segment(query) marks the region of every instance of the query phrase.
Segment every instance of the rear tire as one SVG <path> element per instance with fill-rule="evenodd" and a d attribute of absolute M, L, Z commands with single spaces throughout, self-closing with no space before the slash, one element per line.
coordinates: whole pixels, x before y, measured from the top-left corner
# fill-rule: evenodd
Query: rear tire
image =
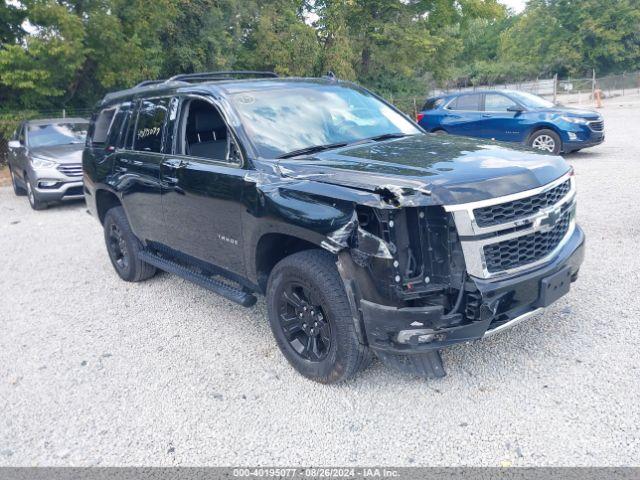
<path fill-rule="evenodd" d="M 122 207 L 113 207 L 105 213 L 104 222 L 104 232 L 105 240 L 110 259 L 114 268 L 120 277 L 125 281 L 134 282 L 145 280 L 154 276 L 157 270 L 154 266 L 142 261 L 138 259 L 138 254 L 143 248 L 142 244 L 133 233 L 128 222 L 126 215 Z"/>
<path fill-rule="evenodd" d="M 558 155 L 562 150 L 562 142 L 557 133 L 549 129 L 542 129 L 533 133 L 529 139 L 528 145 L 532 148 L 556 155 Z"/>
<path fill-rule="evenodd" d="M 270 324 L 278 345 L 284 356 L 299 373 L 312 380 L 326 384 L 347 380 L 368 366 L 372 357 L 369 347 L 360 343 L 355 327 L 350 305 L 335 263 L 335 257 L 323 250 L 306 250 L 284 258 L 273 269 L 268 281 L 266 297 Z"/>
<path fill-rule="evenodd" d="M 15 196 L 24 196 L 27 194 L 26 190 L 18 185 L 17 180 L 13 171 L 10 166 L 9 168 L 14 192 Z"/>
<path fill-rule="evenodd" d="M 30 179 L 25 174 L 25 181 L 27 190 L 26 191 L 29 202 L 32 209 L 37 210 L 42 210 L 47 208 L 47 203 L 42 201 L 38 196 L 38 194 Z"/>

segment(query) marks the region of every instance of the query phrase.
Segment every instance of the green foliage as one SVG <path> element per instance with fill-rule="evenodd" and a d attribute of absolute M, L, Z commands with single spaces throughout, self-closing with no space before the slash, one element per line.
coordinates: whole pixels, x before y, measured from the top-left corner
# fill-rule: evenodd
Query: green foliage
<path fill-rule="evenodd" d="M 531 0 L 526 10 L 511 27 L 504 31 L 500 39 L 500 60 L 530 66 L 542 74 L 549 75 L 557 72 L 562 76 L 588 75 L 593 68 L 599 73 L 618 73 L 640 68 L 640 0 Z"/>
<path fill-rule="evenodd" d="M 26 12 L 4 1 L 0 6 L 0 45 L 8 43 L 12 43 L 17 39 L 21 38 L 24 33 L 22 28 L 22 24 L 25 18 Z"/>
<path fill-rule="evenodd" d="M 142 80 L 167 77 L 179 73 L 225 69 L 263 69 L 294 76 L 317 76 L 331 70 L 341 78 L 353 80 L 392 98 L 426 95 L 435 84 L 475 85 L 554 75 L 584 75 L 594 67 L 600 75 L 640 69 L 640 0 L 530 0 L 525 11 L 516 16 L 495 0 L 24 0 L 0 5 L 0 111 L 91 107 L 105 92 L 130 86 Z"/>

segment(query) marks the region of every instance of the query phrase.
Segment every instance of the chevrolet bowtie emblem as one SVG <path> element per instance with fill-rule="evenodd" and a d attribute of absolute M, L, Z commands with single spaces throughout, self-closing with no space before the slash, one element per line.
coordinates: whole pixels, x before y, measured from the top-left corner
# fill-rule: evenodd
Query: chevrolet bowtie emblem
<path fill-rule="evenodd" d="M 562 210 L 558 209 L 548 213 L 548 215 L 540 220 L 540 226 L 554 226 L 559 220 L 561 216 L 561 211 Z"/>

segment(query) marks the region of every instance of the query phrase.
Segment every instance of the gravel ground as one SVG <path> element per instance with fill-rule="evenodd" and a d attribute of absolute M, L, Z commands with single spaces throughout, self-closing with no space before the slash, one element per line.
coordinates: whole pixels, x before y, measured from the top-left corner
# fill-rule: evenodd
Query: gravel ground
<path fill-rule="evenodd" d="M 242 308 L 174 276 L 162 274 L 147 282 L 132 285 L 119 280 L 108 261 L 100 227 L 79 202 L 35 213 L 8 188 L 0 188 L 0 248 L 5 254 L 0 270 L 0 465 L 374 465 L 474 465 L 481 466 L 640 465 L 640 350 L 638 281 L 640 224 L 640 165 L 637 144 L 640 131 L 640 103 L 604 108 L 608 139 L 603 145 L 568 157 L 576 169 L 579 192 L 579 220 L 588 235 L 588 252 L 581 276 L 569 295 L 550 308 L 547 313 L 494 338 L 448 349 L 443 355 L 449 376 L 439 381 L 426 381 L 398 374 L 377 363 L 354 380 L 340 386 L 322 386 L 303 379 L 293 371 L 279 353 L 269 329 L 263 300 L 250 310 Z"/>

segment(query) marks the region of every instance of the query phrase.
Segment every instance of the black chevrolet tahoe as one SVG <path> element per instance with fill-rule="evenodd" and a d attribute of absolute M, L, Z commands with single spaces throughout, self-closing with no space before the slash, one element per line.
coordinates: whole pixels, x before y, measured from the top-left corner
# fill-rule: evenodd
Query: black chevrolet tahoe
<path fill-rule="evenodd" d="M 327 384 L 348 378 L 367 366 L 373 355 L 399 370 L 431 378 L 445 375 L 439 351 L 449 345 L 488 337 L 536 314 L 568 292 L 584 257 L 584 232 L 575 223 L 576 191 L 573 171 L 562 158 L 488 141 L 428 134 L 396 108 L 361 87 L 334 78 L 279 78 L 271 73 L 241 71 L 181 75 L 162 81 L 146 81 L 131 89 L 110 94 L 101 101 L 91 121 L 83 161 L 85 196 L 91 213 L 102 223 L 109 258 L 121 279 L 134 282 L 148 279 L 159 269 L 177 274 L 248 308 L 256 302 L 255 294 L 265 294 L 270 326 L 283 355 L 300 374 Z"/>

